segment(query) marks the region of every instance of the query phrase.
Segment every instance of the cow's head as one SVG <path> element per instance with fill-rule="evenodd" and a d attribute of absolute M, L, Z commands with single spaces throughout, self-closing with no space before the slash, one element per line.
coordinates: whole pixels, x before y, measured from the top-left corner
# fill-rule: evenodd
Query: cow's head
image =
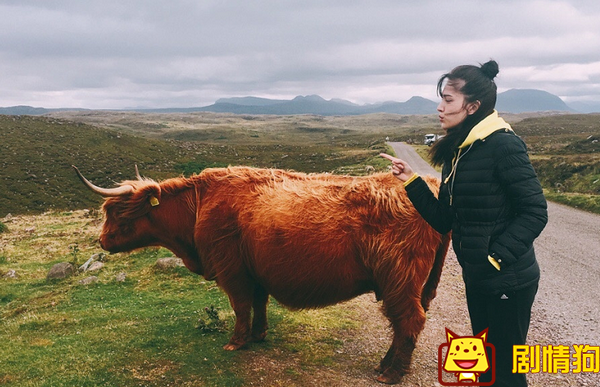
<path fill-rule="evenodd" d="M 79 178 L 89 189 L 105 198 L 103 209 L 105 216 L 105 220 L 99 240 L 102 248 L 110 252 L 121 252 L 158 244 L 161 231 L 152 217 L 152 210 L 159 205 L 161 194 L 160 185 L 152 180 L 142 179 L 136 169 L 137 180 L 122 182 L 119 187 L 109 189 L 98 187 L 86 179 L 75 166 L 73 166 Z"/>

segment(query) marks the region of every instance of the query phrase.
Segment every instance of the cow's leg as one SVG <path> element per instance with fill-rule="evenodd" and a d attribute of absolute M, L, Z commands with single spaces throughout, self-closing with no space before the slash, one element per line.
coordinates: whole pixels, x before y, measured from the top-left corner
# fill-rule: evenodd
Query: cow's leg
<path fill-rule="evenodd" d="M 442 239 L 436 251 L 435 257 L 433 265 L 423 289 L 421 299 L 421 303 L 425 311 L 428 311 L 431 301 L 435 298 L 438 284 L 440 280 L 443 267 L 449 244 L 451 238 L 450 234 L 445 234 Z"/>
<path fill-rule="evenodd" d="M 237 350 L 244 346 L 250 340 L 250 324 L 252 303 L 252 299 L 249 297 L 240 297 L 229 294 L 230 303 L 235 313 L 236 319 L 233 336 L 228 343 L 223 348 L 226 350 Z"/>
<path fill-rule="evenodd" d="M 386 354 L 382 359 L 380 363 L 375 369 L 376 372 L 381 373 L 391 365 L 391 361 L 393 357 L 393 346 L 391 346 L 388 350 Z"/>
<path fill-rule="evenodd" d="M 267 306 L 269 294 L 262 286 L 256 285 L 254 292 L 253 310 L 254 314 L 252 324 L 252 341 L 259 342 L 264 340 L 267 334 L 268 325 L 267 320 Z"/>
<path fill-rule="evenodd" d="M 381 383 L 394 384 L 399 382 L 402 376 L 409 372 L 412 355 L 419 334 L 423 329 L 426 319 L 424 311 L 420 301 L 419 293 L 419 289 L 405 289 L 399 293 L 393 292 L 397 296 L 391 298 L 389 302 L 384 298 L 384 304 L 385 312 L 392 325 L 393 333 L 393 340 L 390 349 L 382 361 L 380 367 L 382 374 L 376 379 Z M 397 294 L 404 294 L 401 298 Z"/>
<path fill-rule="evenodd" d="M 388 384 L 395 384 L 399 382 L 403 376 L 409 372 L 412 355 L 415 347 L 416 338 L 405 335 L 398 335 L 394 334 L 394 339 L 386 357 L 382 362 L 382 366 L 383 371 L 379 377 L 377 377 L 377 381 Z"/>
<path fill-rule="evenodd" d="M 217 279 L 220 285 L 229 297 L 230 303 L 234 311 L 236 318 L 234 333 L 228 344 L 223 347 L 226 350 L 238 350 L 250 341 L 251 331 L 251 313 L 253 304 L 255 284 L 251 278 L 240 270 L 235 272 L 232 268 L 225 279 L 224 276 Z"/>

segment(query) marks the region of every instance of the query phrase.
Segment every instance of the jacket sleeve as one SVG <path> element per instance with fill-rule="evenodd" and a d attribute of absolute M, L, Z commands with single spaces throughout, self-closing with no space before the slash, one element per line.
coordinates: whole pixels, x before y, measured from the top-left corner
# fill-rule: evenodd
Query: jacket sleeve
<path fill-rule="evenodd" d="M 490 255 L 498 261 L 501 266 L 513 264 L 532 247 L 534 241 L 543 230 L 548 220 L 547 205 L 540 182 L 530 162 L 525 145 L 521 139 L 515 135 L 509 134 L 507 143 L 497 148 L 497 162 L 495 170 L 514 212 L 514 216 L 506 229 L 496 239 L 490 247 Z"/>
<path fill-rule="evenodd" d="M 434 196 L 426 182 L 420 176 L 405 187 L 409 198 L 416 209 L 429 225 L 441 234 L 445 234 L 451 231 L 453 217 L 449 206 L 445 205 Z"/>

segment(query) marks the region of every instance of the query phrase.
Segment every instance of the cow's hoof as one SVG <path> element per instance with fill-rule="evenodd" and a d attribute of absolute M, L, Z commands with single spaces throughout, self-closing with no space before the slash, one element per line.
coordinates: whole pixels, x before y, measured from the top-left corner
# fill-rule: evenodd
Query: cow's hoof
<path fill-rule="evenodd" d="M 244 345 L 245 344 L 229 343 L 224 346 L 223 345 L 223 349 L 229 351 L 233 351 L 241 349 Z"/>
<path fill-rule="evenodd" d="M 376 379 L 378 382 L 386 384 L 396 384 L 400 382 L 403 374 L 400 373 L 395 371 L 391 371 L 388 369 L 382 374 L 378 377 Z"/>

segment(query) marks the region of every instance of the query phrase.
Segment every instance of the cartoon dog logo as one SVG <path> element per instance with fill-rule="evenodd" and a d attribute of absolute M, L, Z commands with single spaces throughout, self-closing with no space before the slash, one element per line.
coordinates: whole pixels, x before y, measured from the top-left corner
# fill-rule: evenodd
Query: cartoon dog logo
<path fill-rule="evenodd" d="M 440 349 L 444 346 L 448 346 L 447 355 L 442 367 L 444 371 L 454 374 L 457 378 L 459 384 L 450 384 L 453 385 L 477 385 L 478 377 L 482 374 L 490 370 L 490 362 L 485 348 L 494 346 L 486 342 L 488 332 L 488 328 L 475 336 L 459 336 L 450 330 L 446 328 L 447 343 L 441 345 Z"/>

